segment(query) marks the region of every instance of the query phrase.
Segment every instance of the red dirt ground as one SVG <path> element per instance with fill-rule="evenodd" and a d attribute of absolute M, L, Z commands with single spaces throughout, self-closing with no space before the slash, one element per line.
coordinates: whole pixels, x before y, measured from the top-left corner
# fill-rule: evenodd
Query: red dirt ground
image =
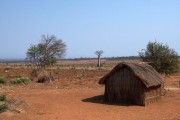
<path fill-rule="evenodd" d="M 180 78 L 180 74 L 169 76 L 165 78 L 165 88 L 167 89 L 167 93 L 160 101 L 151 104 L 145 107 L 141 106 L 131 105 L 109 105 L 102 102 L 102 96 L 104 92 L 104 86 L 98 85 L 98 80 L 109 71 L 103 70 L 85 70 L 87 71 L 79 70 L 61 70 L 57 80 L 50 83 L 42 84 L 34 82 L 27 85 L 5 85 L 0 86 L 0 91 L 6 93 L 7 99 L 11 100 L 15 99 L 21 101 L 16 105 L 18 109 L 14 111 L 8 111 L 0 114 L 0 120 L 180 120 L 180 88 L 179 84 Z M 2 70 L 0 73 L 5 74 Z"/>

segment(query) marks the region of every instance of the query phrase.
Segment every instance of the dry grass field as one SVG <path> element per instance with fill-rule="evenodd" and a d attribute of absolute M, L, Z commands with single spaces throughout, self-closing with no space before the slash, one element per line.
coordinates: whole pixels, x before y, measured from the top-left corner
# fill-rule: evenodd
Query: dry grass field
<path fill-rule="evenodd" d="M 90 61 L 86 60 L 77 60 L 73 61 L 60 61 L 57 66 L 53 66 L 53 74 L 55 81 L 48 83 L 37 83 L 36 78 L 31 75 L 32 70 L 34 66 L 26 66 L 23 64 L 0 64 L 0 76 L 4 77 L 7 81 L 5 85 L 0 84 L 0 93 L 6 95 L 8 103 L 10 109 L 5 112 L 0 113 L 0 120 L 180 120 L 180 78 L 180 73 L 168 76 L 163 76 L 165 79 L 165 83 L 166 95 L 159 101 L 155 103 L 149 105 L 145 107 L 142 106 L 118 104 L 119 105 L 108 104 L 104 103 L 103 100 L 104 86 L 98 84 L 99 79 L 111 70 L 119 61 L 110 61 L 102 60 L 103 65 L 100 69 L 96 67 L 96 61 L 94 60 Z M 20 77 L 28 77 L 33 81 L 28 84 L 22 84 L 16 85 L 10 84 L 9 80 L 13 80 Z"/>

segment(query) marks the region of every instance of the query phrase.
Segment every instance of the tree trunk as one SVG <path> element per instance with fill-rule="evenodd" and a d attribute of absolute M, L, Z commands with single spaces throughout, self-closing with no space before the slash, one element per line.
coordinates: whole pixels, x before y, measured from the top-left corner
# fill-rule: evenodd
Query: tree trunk
<path fill-rule="evenodd" d="M 97 67 L 100 67 L 100 56 L 98 56 L 98 63 Z"/>

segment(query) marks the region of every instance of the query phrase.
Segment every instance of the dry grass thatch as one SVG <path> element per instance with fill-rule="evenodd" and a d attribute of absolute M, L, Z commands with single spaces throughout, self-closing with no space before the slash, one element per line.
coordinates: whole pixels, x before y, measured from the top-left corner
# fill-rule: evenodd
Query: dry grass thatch
<path fill-rule="evenodd" d="M 162 84 L 163 82 L 163 80 L 159 73 L 151 66 L 145 63 L 136 63 L 126 62 L 122 62 L 120 63 L 116 66 L 113 69 L 113 70 L 102 78 L 100 79 L 99 84 L 105 84 L 106 80 L 115 73 L 120 70 L 124 67 L 126 67 L 130 69 L 134 74 L 135 76 L 139 78 L 139 80 L 141 80 L 144 85 L 148 88 L 153 86 L 157 86 Z"/>

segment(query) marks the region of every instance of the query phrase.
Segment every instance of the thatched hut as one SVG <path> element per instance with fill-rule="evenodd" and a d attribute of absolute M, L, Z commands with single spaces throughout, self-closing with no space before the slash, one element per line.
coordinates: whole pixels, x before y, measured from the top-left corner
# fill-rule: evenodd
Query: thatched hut
<path fill-rule="evenodd" d="M 109 102 L 122 103 L 131 104 L 142 105 L 146 105 L 157 100 L 162 97 L 161 96 L 161 89 L 163 85 L 163 80 L 162 78 L 154 68 L 149 65 L 145 63 L 136 63 L 122 62 L 117 65 L 113 70 L 102 78 L 100 79 L 99 84 L 105 84 L 105 91 L 104 96 L 105 94 L 105 100 Z"/>

